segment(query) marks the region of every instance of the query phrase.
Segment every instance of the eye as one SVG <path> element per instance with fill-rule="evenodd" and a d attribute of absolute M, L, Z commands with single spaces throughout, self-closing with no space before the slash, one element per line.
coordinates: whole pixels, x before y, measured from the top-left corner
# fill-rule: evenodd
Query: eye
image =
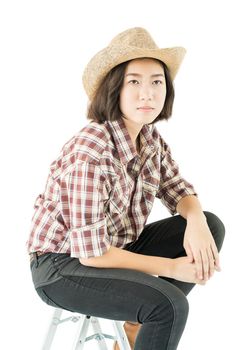
<path fill-rule="evenodd" d="M 153 84 L 158 85 L 162 84 L 163 82 L 160 80 L 155 80 L 153 83 Z"/>
<path fill-rule="evenodd" d="M 135 79 L 131 80 L 127 83 L 129 83 L 135 85 L 140 83 L 136 80 Z"/>

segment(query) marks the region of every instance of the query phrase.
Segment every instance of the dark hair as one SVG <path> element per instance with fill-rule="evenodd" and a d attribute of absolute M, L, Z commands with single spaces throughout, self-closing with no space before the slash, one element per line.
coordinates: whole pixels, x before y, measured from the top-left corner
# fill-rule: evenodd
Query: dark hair
<path fill-rule="evenodd" d="M 119 104 L 120 96 L 120 92 L 123 84 L 125 71 L 127 66 L 130 61 L 126 61 L 118 65 L 111 70 L 105 77 L 102 81 L 95 95 L 88 108 L 87 119 L 95 121 L 101 124 L 102 123 L 107 120 L 114 121 L 119 119 L 122 115 Z M 166 95 L 165 102 L 163 108 L 161 112 L 150 125 L 162 120 L 168 120 L 172 114 L 172 110 L 174 98 L 174 90 L 173 85 L 168 68 L 162 61 L 156 60 L 162 65 L 164 70 L 166 83 Z"/>

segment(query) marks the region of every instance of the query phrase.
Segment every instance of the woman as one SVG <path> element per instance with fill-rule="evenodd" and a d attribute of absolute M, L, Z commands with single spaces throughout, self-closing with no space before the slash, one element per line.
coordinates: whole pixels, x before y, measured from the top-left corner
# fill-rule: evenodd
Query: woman
<path fill-rule="evenodd" d="M 157 130 L 155 122 L 170 118 L 174 99 L 173 81 L 186 51 L 180 47 L 159 49 L 148 32 L 142 28 L 131 28 L 117 35 L 108 46 L 95 55 L 88 64 L 83 75 L 84 88 L 90 100 L 88 115 L 90 123 L 65 143 L 58 158 L 51 164 L 45 190 L 36 199 L 31 231 L 27 246 L 31 259 L 31 271 L 35 288 L 40 297 L 48 304 L 84 314 L 125 321 L 125 327 L 132 349 L 143 350 L 176 349 L 185 326 L 188 314 L 187 295 L 195 284 L 204 284 L 220 269 L 218 252 L 221 248 L 224 237 L 224 225 L 215 214 L 203 211 L 193 186 L 180 175 L 178 167 L 171 155 L 170 149 Z M 151 223 L 145 224 L 156 196 L 168 209 L 173 216 Z M 114 349 L 120 348 L 114 343 Z"/>

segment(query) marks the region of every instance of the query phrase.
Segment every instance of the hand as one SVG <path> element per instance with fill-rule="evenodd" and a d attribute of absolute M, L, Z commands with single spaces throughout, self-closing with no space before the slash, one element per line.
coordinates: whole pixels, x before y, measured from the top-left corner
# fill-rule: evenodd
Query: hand
<path fill-rule="evenodd" d="M 185 249 L 189 262 L 195 262 L 197 270 L 197 279 L 208 281 L 207 280 L 214 275 L 214 270 L 220 271 L 219 258 L 218 251 L 216 245 L 205 218 L 197 218 L 193 219 L 187 220 L 187 224 L 185 232 L 184 241 L 183 245 Z"/>
<path fill-rule="evenodd" d="M 204 285 L 206 282 L 197 278 L 197 268 L 195 263 L 189 261 L 191 260 L 187 257 L 180 257 L 178 258 L 172 259 L 171 279 L 172 278 L 173 278 L 180 281 Z"/>

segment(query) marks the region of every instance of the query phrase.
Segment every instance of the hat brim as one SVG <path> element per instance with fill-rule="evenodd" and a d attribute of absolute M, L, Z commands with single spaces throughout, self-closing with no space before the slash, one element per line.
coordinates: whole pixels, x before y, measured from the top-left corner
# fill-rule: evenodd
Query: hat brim
<path fill-rule="evenodd" d="M 138 58 L 152 58 L 157 59 L 163 62 L 167 65 L 172 81 L 174 80 L 184 57 L 186 52 L 186 49 L 182 47 L 174 47 L 170 48 L 158 49 L 143 49 L 136 47 L 129 47 L 123 52 L 118 48 L 114 47 L 110 49 L 107 47 L 96 54 L 90 61 L 86 67 L 84 71 L 82 79 L 85 90 L 90 100 L 92 99 L 97 89 L 104 77 L 108 74 L 111 69 L 120 64 L 127 61 Z"/>

